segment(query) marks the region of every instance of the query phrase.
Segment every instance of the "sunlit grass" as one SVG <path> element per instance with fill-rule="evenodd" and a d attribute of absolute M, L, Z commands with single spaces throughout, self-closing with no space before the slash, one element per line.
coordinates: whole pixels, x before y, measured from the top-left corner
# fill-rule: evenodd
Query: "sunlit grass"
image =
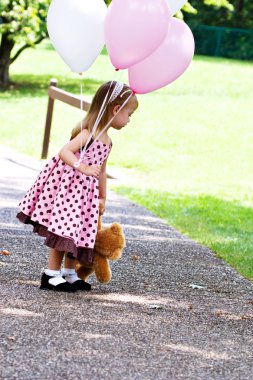
<path fill-rule="evenodd" d="M 116 188 L 118 192 L 129 197 L 162 218 L 167 220 L 169 224 L 175 226 L 180 232 L 213 250 L 220 257 L 226 260 L 237 270 L 249 279 L 253 280 L 253 255 L 252 251 L 253 243 L 252 225 L 253 215 L 253 207 L 242 206 L 239 201 L 228 201 L 218 197 L 202 194 L 190 195 L 178 193 L 174 194 L 167 192 L 156 190 L 125 187 Z"/>

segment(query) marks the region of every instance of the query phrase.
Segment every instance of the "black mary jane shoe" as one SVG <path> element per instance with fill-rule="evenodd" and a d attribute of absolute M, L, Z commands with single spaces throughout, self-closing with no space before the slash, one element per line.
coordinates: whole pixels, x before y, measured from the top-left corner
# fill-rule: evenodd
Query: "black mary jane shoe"
<path fill-rule="evenodd" d="M 92 288 L 90 284 L 80 279 L 78 280 L 77 280 L 72 284 L 77 290 L 90 291 Z"/>
<path fill-rule="evenodd" d="M 43 274 L 41 280 L 40 290 L 41 289 L 47 289 L 56 291 L 69 292 L 76 292 L 78 289 L 76 287 L 71 284 L 67 282 L 61 283 L 55 286 L 53 285 L 48 282 L 51 278 L 54 278 L 51 276 L 49 276 L 44 273 Z"/>

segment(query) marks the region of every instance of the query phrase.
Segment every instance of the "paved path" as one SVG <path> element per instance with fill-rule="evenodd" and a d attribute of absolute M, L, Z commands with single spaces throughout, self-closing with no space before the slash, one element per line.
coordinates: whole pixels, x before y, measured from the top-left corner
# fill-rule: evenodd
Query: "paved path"
<path fill-rule="evenodd" d="M 47 249 L 43 244 L 43 239 L 30 233 L 32 227 L 20 225 L 15 217 L 17 203 L 36 176 L 39 164 L 2 148 L 0 158 L 1 177 L 0 190 L 1 199 L 0 222 L 1 247 L 10 251 L 11 256 L 0 256 L 0 379 L 21 380 L 80 380 L 172 380 L 253 379 L 253 285 L 212 254 L 209 250 L 186 238 L 144 209 L 114 194 L 110 194 L 105 222 L 119 221 L 123 224 L 127 238 L 127 246 L 123 259 L 112 264 L 113 278 L 109 285 L 100 285 L 92 276 L 93 292 L 87 293 L 66 294 L 39 290 L 40 273 L 47 261 Z M 202 285 L 203 289 L 193 289 L 190 284 Z"/>

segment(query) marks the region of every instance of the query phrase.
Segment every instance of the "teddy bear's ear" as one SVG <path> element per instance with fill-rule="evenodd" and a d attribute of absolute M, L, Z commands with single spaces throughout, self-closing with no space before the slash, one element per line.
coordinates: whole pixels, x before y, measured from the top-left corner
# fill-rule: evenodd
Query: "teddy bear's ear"
<path fill-rule="evenodd" d="M 122 234 L 123 232 L 121 225 L 115 222 L 115 224 L 114 222 L 111 226 L 111 231 L 116 234 Z"/>

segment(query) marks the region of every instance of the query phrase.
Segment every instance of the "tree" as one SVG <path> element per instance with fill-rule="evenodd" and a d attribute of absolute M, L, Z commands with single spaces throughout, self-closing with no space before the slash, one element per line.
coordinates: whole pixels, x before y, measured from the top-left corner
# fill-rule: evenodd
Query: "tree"
<path fill-rule="evenodd" d="M 253 4 L 252 0 L 233 0 L 234 8 L 234 14 L 229 26 L 242 28 L 253 29 L 253 20 L 252 16 L 253 8 Z"/>
<path fill-rule="evenodd" d="M 197 7 L 198 11 L 194 16 L 189 14 L 185 16 L 187 22 L 191 21 L 191 25 L 198 24 L 203 24 L 217 26 L 234 27 L 236 28 L 253 29 L 253 20 L 252 16 L 253 10 L 253 4 L 252 0 L 230 0 L 231 4 L 218 9 L 215 5 L 211 7 L 210 6 L 209 0 L 206 0 L 200 3 L 199 0 L 191 0 L 192 5 Z"/>
<path fill-rule="evenodd" d="M 9 71 L 10 66 L 20 55 L 27 48 L 32 47 L 40 43 L 43 39 L 47 37 L 46 21 L 46 16 L 50 0 L 0 0 L 0 33 L 1 37 L 0 42 L 0 86 L 5 87 L 10 84 Z"/>

